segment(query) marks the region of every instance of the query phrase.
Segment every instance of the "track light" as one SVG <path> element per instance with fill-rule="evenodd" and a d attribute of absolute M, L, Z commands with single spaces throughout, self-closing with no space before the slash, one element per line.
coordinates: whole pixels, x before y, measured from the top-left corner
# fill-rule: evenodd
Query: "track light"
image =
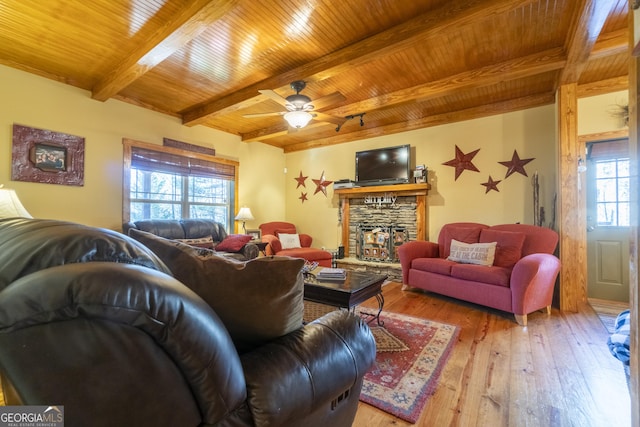
<path fill-rule="evenodd" d="M 342 122 L 344 123 L 338 125 L 335 130 L 338 132 L 340 131 L 342 126 L 348 121 L 357 117 L 361 118 L 360 119 L 360 126 L 364 126 L 364 122 L 363 117 L 366 113 L 364 112 L 362 113 L 361 113 L 345 116 L 345 122 Z"/>

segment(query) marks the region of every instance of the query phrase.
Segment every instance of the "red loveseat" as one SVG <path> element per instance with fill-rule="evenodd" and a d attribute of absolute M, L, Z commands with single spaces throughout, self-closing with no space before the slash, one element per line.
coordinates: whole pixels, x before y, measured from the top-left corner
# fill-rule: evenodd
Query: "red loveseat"
<path fill-rule="evenodd" d="M 474 303 L 512 313 L 519 324 L 526 326 L 528 313 L 545 308 L 550 312 L 555 282 L 560 269 L 560 260 L 553 254 L 558 242 L 558 234 L 550 229 L 526 224 L 507 224 L 491 226 L 475 223 L 452 223 L 444 226 L 440 232 L 437 243 L 425 241 L 413 241 L 400 246 L 398 250 L 403 276 L 403 284 Z M 476 265 L 467 259 L 460 262 L 450 259 L 452 244 L 457 255 L 468 248 L 489 247 L 495 242 L 495 255 L 491 265 Z"/>
<path fill-rule="evenodd" d="M 332 267 L 332 253 L 321 249 L 311 247 L 312 241 L 312 237 L 307 234 L 299 234 L 294 224 L 287 222 L 276 221 L 262 224 L 258 227 L 261 231 L 262 241 L 269 243 L 265 249 L 267 255 L 287 256 L 297 258 L 302 258 L 310 262 L 318 262 L 319 266 Z M 299 246 L 287 248 L 283 249 L 283 245 L 279 238 L 280 234 L 285 234 L 291 236 L 297 236 L 299 241 Z"/>

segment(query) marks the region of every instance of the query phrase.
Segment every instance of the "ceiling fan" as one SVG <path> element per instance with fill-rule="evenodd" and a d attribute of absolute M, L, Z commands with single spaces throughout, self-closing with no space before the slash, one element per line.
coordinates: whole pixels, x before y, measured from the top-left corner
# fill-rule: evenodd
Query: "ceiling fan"
<path fill-rule="evenodd" d="M 292 128 L 300 129 L 304 127 L 313 119 L 319 121 L 328 122 L 340 125 L 346 120 L 341 117 L 336 117 L 322 113 L 316 110 L 347 99 L 341 93 L 336 92 L 313 101 L 307 96 L 299 93 L 307 86 L 304 81 L 299 80 L 290 83 L 290 86 L 296 93 L 285 98 L 279 95 L 274 90 L 259 90 L 259 92 L 282 105 L 286 108 L 286 111 L 265 113 L 249 114 L 243 116 L 249 118 L 281 115 Z"/>

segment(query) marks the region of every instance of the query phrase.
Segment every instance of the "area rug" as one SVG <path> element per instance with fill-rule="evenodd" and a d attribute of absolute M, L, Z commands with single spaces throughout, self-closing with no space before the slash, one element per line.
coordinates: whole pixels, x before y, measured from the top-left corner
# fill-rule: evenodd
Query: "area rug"
<path fill-rule="evenodd" d="M 429 320 L 383 311 L 381 315 L 384 327 L 377 326 L 375 321 L 370 324 L 377 346 L 376 361 L 370 371 L 365 375 L 360 400 L 411 423 L 416 423 L 429 398 L 435 390 L 440 374 L 446 363 L 459 332 L 458 327 Z M 305 312 L 310 318 L 323 312 L 321 307 L 313 307 L 305 301 Z M 325 311 L 333 310 L 325 307 Z"/>

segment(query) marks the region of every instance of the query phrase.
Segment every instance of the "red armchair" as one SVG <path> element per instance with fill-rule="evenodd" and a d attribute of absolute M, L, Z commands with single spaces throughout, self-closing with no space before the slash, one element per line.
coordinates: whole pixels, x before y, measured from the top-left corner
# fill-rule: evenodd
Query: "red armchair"
<path fill-rule="evenodd" d="M 287 256 L 297 258 L 302 258 L 310 262 L 318 262 L 319 266 L 331 267 L 332 263 L 332 253 L 318 248 L 311 247 L 313 238 L 307 234 L 298 233 L 294 224 L 287 222 L 276 221 L 262 224 L 259 227 L 261 231 L 262 241 L 269 243 L 265 249 L 267 255 Z M 284 243 L 280 238 L 283 234 L 287 236 L 283 237 Z"/>

